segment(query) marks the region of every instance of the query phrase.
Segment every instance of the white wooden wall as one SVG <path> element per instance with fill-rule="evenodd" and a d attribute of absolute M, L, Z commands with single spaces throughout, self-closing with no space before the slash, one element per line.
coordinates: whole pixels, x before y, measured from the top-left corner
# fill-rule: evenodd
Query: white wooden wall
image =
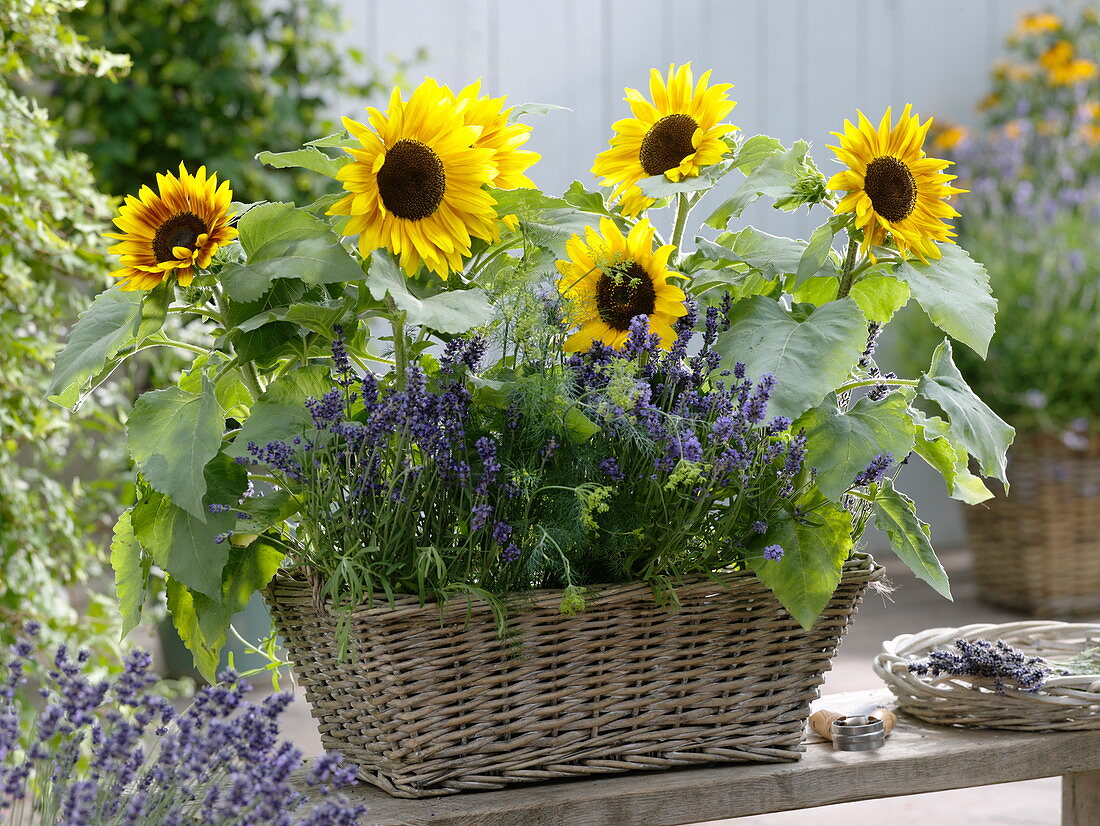
<path fill-rule="evenodd" d="M 1036 6 L 1036 0 L 343 0 L 348 26 L 346 41 L 379 61 L 389 56 L 407 58 L 423 47 L 429 58 L 409 74 L 414 85 L 425 73 L 455 88 L 482 77 L 486 92 L 508 95 L 511 102 L 553 103 L 572 109 L 532 120 L 535 130 L 530 146 L 544 157 L 531 176 L 548 193 L 559 193 L 575 178 L 592 185 L 591 161 L 607 145 L 612 122 L 628 114 L 623 87 L 647 88 L 648 69 L 691 60 L 697 74 L 712 68 L 714 82 L 734 83 L 733 98 L 739 102 L 731 118 L 747 134 L 768 133 L 788 143 L 800 137 L 812 142 L 818 166 L 831 175 L 830 133 L 860 108 L 876 121 L 886 106 L 912 103 L 917 112 L 969 124 L 975 122 L 974 105 L 986 92 L 988 71 L 1019 14 Z M 922 516 L 935 525 L 937 546 L 945 548 L 963 543 L 960 511 L 943 496 L 941 482 L 914 468 L 905 485 L 921 502 Z M 773 233 L 805 237 L 819 219 L 781 214 L 759 204 L 744 219 Z M 363 102 L 344 101 L 345 113 L 356 116 Z"/>
<path fill-rule="evenodd" d="M 455 87 L 482 76 L 486 90 L 517 102 L 538 101 L 572 108 L 537 121 L 532 147 L 544 154 L 535 178 L 547 190 L 561 189 L 576 177 L 588 181 L 592 158 L 607 144 L 611 123 L 628 112 L 622 92 L 624 86 L 646 87 L 648 69 L 691 60 L 697 72 L 710 68 L 716 81 L 733 82 L 738 106 L 731 118 L 748 134 L 766 132 L 786 142 L 802 137 L 821 147 L 858 106 L 870 114 L 911 102 L 919 113 L 935 114 L 965 123 L 973 121 L 973 104 L 984 92 L 988 70 L 1019 13 L 1035 5 L 1034 0 L 343 0 L 349 28 L 346 39 L 370 55 L 407 57 L 423 46 L 429 56 L 409 80 L 428 74 Z M 824 162 L 829 154 L 820 148 L 816 155 Z"/>

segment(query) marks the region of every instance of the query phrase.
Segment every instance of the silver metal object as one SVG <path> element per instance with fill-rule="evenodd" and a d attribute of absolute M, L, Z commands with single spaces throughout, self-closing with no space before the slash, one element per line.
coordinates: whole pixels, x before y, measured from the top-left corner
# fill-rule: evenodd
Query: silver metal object
<path fill-rule="evenodd" d="M 834 748 L 843 751 L 866 751 L 878 749 L 885 744 L 885 731 L 883 723 L 879 718 L 873 716 L 859 715 L 849 715 L 836 719 L 831 726 L 831 730 Z"/>

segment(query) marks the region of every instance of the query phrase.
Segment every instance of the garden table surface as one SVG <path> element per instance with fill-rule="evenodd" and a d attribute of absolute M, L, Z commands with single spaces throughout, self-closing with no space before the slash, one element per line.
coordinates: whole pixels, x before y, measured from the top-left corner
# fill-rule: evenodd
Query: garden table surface
<path fill-rule="evenodd" d="M 508 789 L 413 800 L 394 798 L 364 783 L 349 793 L 370 807 L 367 823 L 384 826 L 672 826 L 815 807 L 832 804 L 1057 776 L 1063 776 L 1062 826 L 1097 826 L 1100 822 L 1100 731 L 1041 733 L 965 729 L 934 726 L 899 713 L 897 726 L 882 749 L 869 752 L 838 752 L 811 732 L 803 759 L 794 763 L 746 764 L 622 775 L 512 787 Z M 813 706 L 850 713 L 874 698 L 889 708 L 893 699 L 887 691 L 827 695 Z"/>

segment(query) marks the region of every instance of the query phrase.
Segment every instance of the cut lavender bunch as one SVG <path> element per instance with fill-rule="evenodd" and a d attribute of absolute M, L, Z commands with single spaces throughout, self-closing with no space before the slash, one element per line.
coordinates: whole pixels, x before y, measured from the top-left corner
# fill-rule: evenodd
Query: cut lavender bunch
<path fill-rule="evenodd" d="M 82 652 L 73 657 L 63 645 L 55 653 L 50 668 L 39 667 L 32 643 L 24 641 L 12 647 L 10 660 L 0 668 L 0 818 L 6 826 L 179 826 L 196 822 L 213 826 L 356 826 L 366 809 L 330 791 L 354 783 L 355 770 L 333 752 L 316 763 L 304 782 L 326 796 L 313 803 L 291 783 L 291 775 L 302 764 L 302 752 L 279 737 L 278 718 L 292 700 L 289 694 L 273 694 L 257 704 L 245 699 L 250 686 L 226 671 L 220 684 L 201 689 L 192 706 L 179 714 L 169 702 L 151 691 L 158 678 L 150 671 L 151 656 L 137 650 L 127 655 L 121 674 L 102 682 L 87 676 L 87 656 Z M 40 684 L 41 707 L 36 719 L 20 723 L 17 701 L 30 683 Z"/>
<path fill-rule="evenodd" d="M 1004 694 L 1005 681 L 1013 683 L 1028 693 L 1036 693 L 1042 688 L 1052 671 L 1045 661 L 1037 657 L 1030 657 L 1002 640 L 995 641 L 959 639 L 955 641 L 955 651 L 940 649 L 932 651 L 924 660 L 911 663 L 908 670 L 919 676 L 937 677 L 942 674 L 957 676 L 974 676 L 992 679 L 996 693 Z"/>

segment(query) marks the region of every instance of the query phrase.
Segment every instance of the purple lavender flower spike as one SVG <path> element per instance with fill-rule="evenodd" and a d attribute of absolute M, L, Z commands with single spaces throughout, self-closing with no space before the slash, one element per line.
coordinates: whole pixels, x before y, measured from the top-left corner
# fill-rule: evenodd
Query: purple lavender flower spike
<path fill-rule="evenodd" d="M 882 480 L 895 462 L 892 454 L 888 452 L 880 452 L 871 461 L 856 477 L 853 481 L 852 487 L 866 486 Z"/>
<path fill-rule="evenodd" d="M 774 544 L 766 547 L 763 552 L 764 559 L 774 561 L 781 560 L 784 554 L 784 549 L 779 544 Z"/>

